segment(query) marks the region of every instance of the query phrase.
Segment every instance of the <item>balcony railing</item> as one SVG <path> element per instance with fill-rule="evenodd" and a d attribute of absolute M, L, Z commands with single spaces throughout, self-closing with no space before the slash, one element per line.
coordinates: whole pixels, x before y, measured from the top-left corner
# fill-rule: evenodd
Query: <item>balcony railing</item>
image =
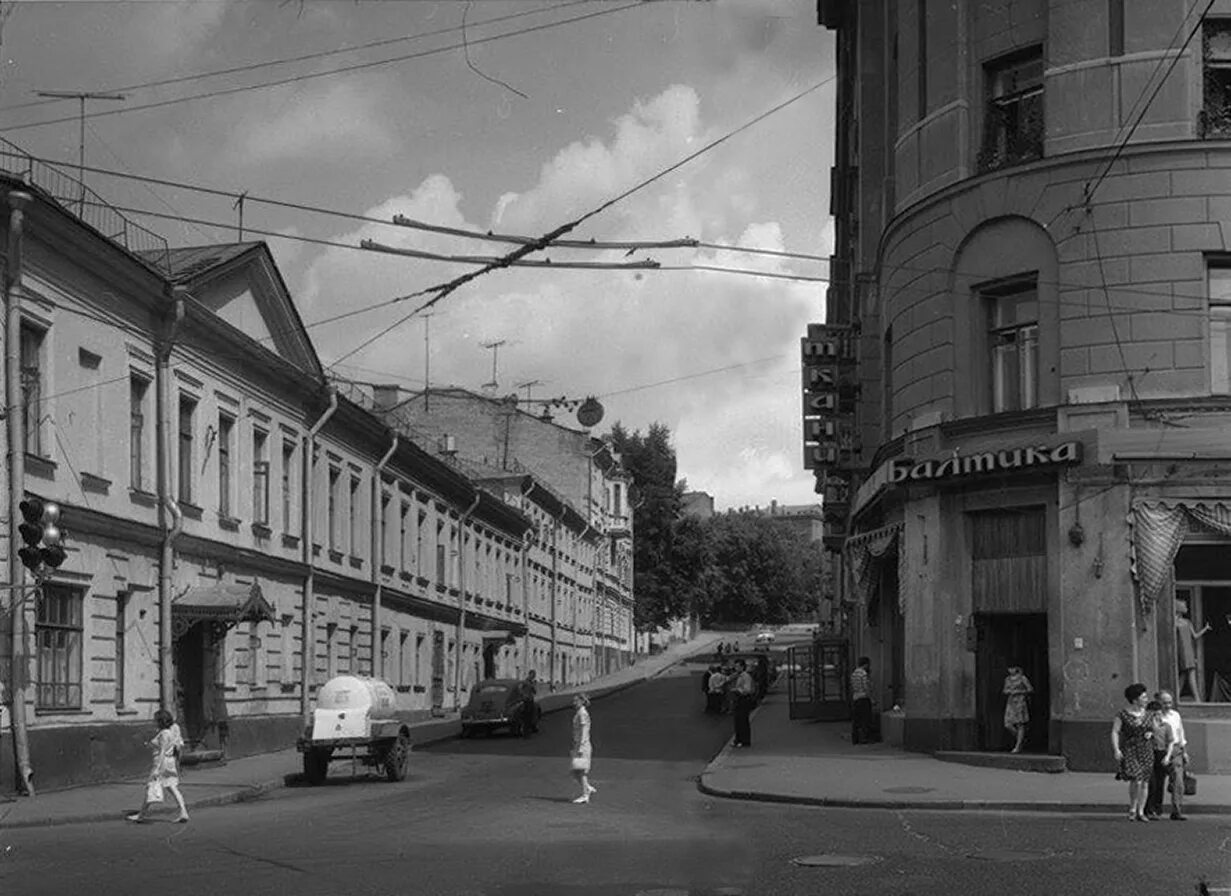
<path fill-rule="evenodd" d="M 64 172 L 58 167 L 33 158 L 14 144 L 0 137 L 0 169 L 18 177 L 49 195 L 57 204 L 104 236 L 168 275 L 171 270 L 168 243 L 166 239 L 128 219 L 78 179 Z"/>

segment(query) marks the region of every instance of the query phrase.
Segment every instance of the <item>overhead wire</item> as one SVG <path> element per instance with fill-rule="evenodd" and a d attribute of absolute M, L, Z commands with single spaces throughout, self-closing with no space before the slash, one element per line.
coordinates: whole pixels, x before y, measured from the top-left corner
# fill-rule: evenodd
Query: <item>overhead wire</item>
<path fill-rule="evenodd" d="M 298 83 L 318 78 L 358 71 L 442 54 L 464 48 L 461 43 L 390 58 L 353 64 L 323 71 L 302 74 L 257 84 L 225 88 L 175 98 L 84 113 L 84 120 L 128 114 L 190 102 Z M 644 6 L 639 1 L 607 8 L 561 20 L 522 28 L 468 41 L 472 46 L 551 29 Z M 11 132 L 82 120 L 83 116 L 79 114 L 35 122 L 5 126 L 2 131 Z"/>
<path fill-rule="evenodd" d="M 126 93 L 234 74 L 244 73 L 266 68 L 325 58 L 463 31 L 463 26 L 453 26 L 423 32 L 361 43 L 351 46 L 281 58 L 191 74 L 107 88 L 107 92 Z M 474 28 L 597 2 L 599 0 L 569 0 L 547 6 L 504 15 L 469 23 L 469 27 Z M 66 102 L 65 98 L 52 98 L 35 100 L 0 106 L 0 113 Z"/>

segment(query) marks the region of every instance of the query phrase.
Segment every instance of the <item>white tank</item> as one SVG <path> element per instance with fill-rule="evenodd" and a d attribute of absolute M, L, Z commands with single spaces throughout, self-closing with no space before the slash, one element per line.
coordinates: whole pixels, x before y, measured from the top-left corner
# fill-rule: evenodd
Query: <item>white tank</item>
<path fill-rule="evenodd" d="M 392 687 L 382 679 L 361 676 L 343 675 L 332 678 L 319 689 L 313 714 L 312 740 L 366 737 L 370 735 L 370 721 L 393 718 L 396 708 L 396 696 Z"/>

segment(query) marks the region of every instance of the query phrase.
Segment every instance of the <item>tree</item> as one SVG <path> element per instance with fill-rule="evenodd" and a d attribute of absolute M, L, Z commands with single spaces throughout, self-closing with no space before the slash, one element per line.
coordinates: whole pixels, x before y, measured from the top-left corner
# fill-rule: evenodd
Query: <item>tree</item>
<path fill-rule="evenodd" d="M 630 435 L 618 421 L 612 427 L 610 438 L 614 450 L 621 455 L 623 465 L 633 479 L 630 489 L 634 530 L 634 621 L 638 631 L 653 631 L 688 613 L 689 605 L 672 573 L 672 559 L 675 524 L 680 515 L 681 491 L 676 482 L 677 463 L 669 428 L 663 423 L 652 423 L 645 436 L 638 430 Z"/>

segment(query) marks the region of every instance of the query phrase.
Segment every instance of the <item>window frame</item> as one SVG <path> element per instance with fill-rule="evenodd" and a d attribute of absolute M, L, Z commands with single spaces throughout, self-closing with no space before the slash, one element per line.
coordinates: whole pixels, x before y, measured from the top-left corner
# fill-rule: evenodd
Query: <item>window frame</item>
<path fill-rule="evenodd" d="M 1231 138 L 1231 16 L 1209 16 L 1202 21 L 1201 90 L 1201 105 L 1197 123 L 1198 137 L 1204 139 Z M 1226 40 L 1226 50 L 1216 55 L 1212 47 L 1214 32 L 1222 30 Z M 1220 106 L 1212 107 L 1212 80 L 1219 80 L 1223 83 L 1218 87 L 1224 100 Z"/>
<path fill-rule="evenodd" d="M 151 380 L 143 374 L 130 370 L 129 385 L 130 419 L 129 424 L 130 456 L 130 488 L 136 491 L 145 492 L 151 491 L 146 486 L 146 425 L 149 395 Z"/>
<path fill-rule="evenodd" d="M 36 709 L 67 711 L 82 709 L 84 700 L 84 589 L 63 583 L 45 582 L 37 589 L 35 620 L 36 665 L 35 700 Z M 51 681 L 45 680 L 45 673 L 51 673 Z M 58 644 L 52 641 L 65 641 Z"/>
<path fill-rule="evenodd" d="M 267 430 L 254 426 L 252 436 L 252 449 L 253 453 L 252 464 L 253 491 L 252 522 L 258 525 L 268 526 L 270 522 L 270 463 L 268 452 L 270 434 Z"/>
<path fill-rule="evenodd" d="M 237 422 L 235 415 L 226 411 L 219 411 L 217 429 L 218 459 L 218 507 L 219 515 L 224 518 L 233 518 L 235 508 L 233 500 L 234 484 L 234 453 Z"/>
<path fill-rule="evenodd" d="M 1209 362 L 1208 381 L 1211 395 L 1231 395 L 1231 259 L 1224 263 L 1207 263 L 1207 322 Z M 1215 287 L 1216 272 L 1222 273 L 1225 289 L 1221 291 Z M 1216 351 L 1216 342 L 1220 338 L 1222 343 L 1220 351 Z"/>
<path fill-rule="evenodd" d="M 179 392 L 177 406 L 177 501 L 193 506 L 195 495 L 194 485 L 195 437 L 196 416 L 200 403 L 197 398 L 185 392 Z"/>
<path fill-rule="evenodd" d="M 977 294 L 985 309 L 989 379 L 990 412 L 995 414 L 1029 410 L 1040 406 L 1040 350 L 1039 346 L 1041 310 L 1036 272 L 978 286 Z M 1034 315 L 1032 320 L 1015 319 L 1005 323 L 998 317 L 1012 299 L 1015 305 L 1034 303 Z M 1013 383 L 1005 384 L 1008 377 L 1004 367 L 1012 359 Z M 1007 391 L 1010 386 L 1015 394 L 1012 400 L 1007 400 Z M 1011 351 L 1000 351 L 1012 347 Z"/>
<path fill-rule="evenodd" d="M 45 441 L 43 437 L 42 407 L 44 403 L 43 387 L 46 371 L 46 344 L 48 329 L 37 325 L 31 321 L 22 319 L 19 330 L 19 361 L 21 376 L 21 401 L 24 427 L 23 432 L 25 453 L 37 457 L 47 457 Z"/>
<path fill-rule="evenodd" d="M 977 169 L 981 172 L 1017 165 L 1045 157 L 1045 73 L 1046 59 L 1043 44 L 1034 44 L 986 61 L 983 66 L 984 97 L 983 106 L 983 136 L 977 159 Z M 1025 77 L 1024 70 L 1036 64 L 1038 68 L 1037 82 L 1032 78 L 1019 85 L 1018 80 Z"/>

